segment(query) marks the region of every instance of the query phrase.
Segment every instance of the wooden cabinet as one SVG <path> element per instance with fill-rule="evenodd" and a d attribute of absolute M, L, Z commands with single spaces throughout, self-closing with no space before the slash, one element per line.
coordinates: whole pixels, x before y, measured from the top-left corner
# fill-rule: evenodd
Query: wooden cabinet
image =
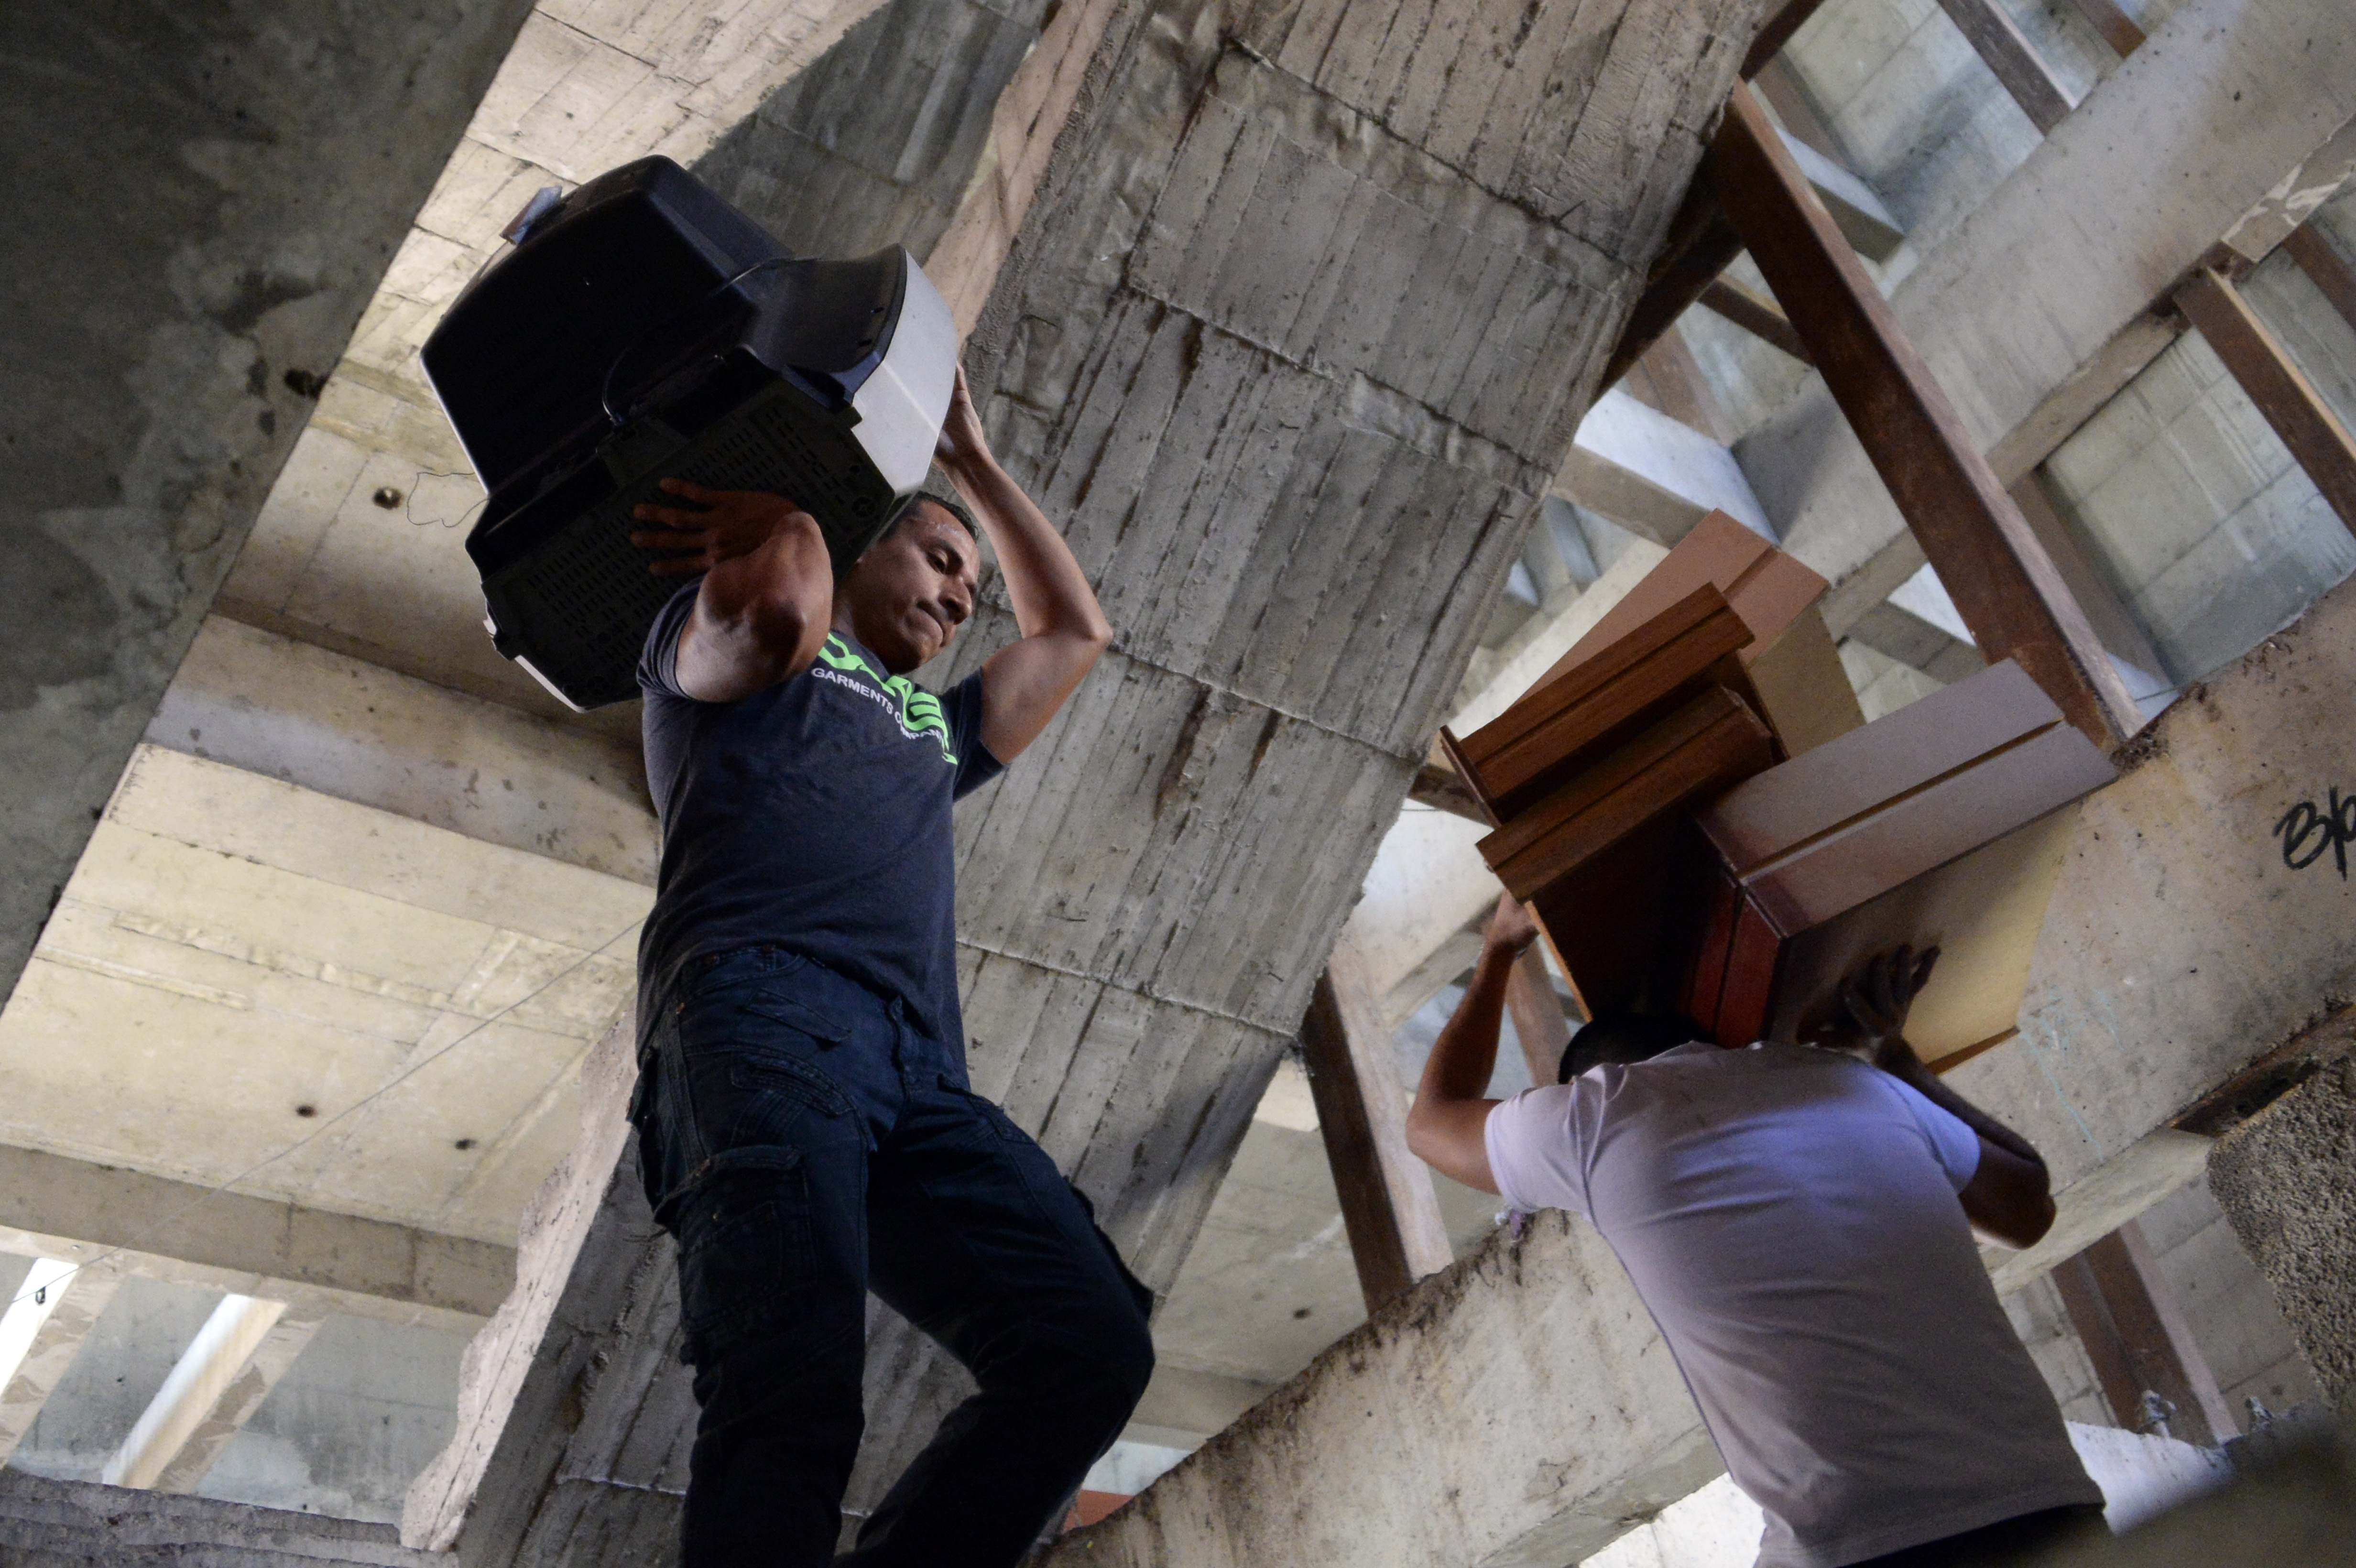
<path fill-rule="evenodd" d="M 1723 1045 L 1801 1037 L 1829 1013 L 1840 978 L 1870 955 L 1900 944 L 1941 947 L 1943 958 L 1909 1019 L 1907 1035 L 1928 1064 L 1949 1067 L 2012 1036 L 2044 913 L 2068 844 L 2078 800 L 2114 777 L 2110 763 L 2019 667 L 2008 660 L 1735 786 L 1699 811 L 1695 822 L 1711 854 L 1708 905 L 1684 997 L 1685 1009 Z"/>

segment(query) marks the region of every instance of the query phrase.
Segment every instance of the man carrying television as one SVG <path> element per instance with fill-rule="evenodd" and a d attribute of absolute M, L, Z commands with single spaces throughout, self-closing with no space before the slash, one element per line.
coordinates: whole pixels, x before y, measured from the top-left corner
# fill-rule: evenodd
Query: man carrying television
<path fill-rule="evenodd" d="M 1407 1125 L 1410 1147 L 1440 1171 L 1527 1211 L 1558 1207 L 1586 1215 L 1613 1249 L 1662 1332 L 1732 1478 L 1763 1510 L 1760 1568 L 1993 1568 L 2085 1534 L 2102 1536 L 2102 1496 L 2076 1456 L 2056 1403 L 2003 1311 L 1973 1239 L 1974 1230 L 2017 1248 L 2035 1243 L 2053 1222 L 2048 1172 L 2035 1147 L 1933 1077 L 1904 1039 L 1901 1027 L 1938 955 L 1882 954 L 1849 978 L 1809 1044 L 1771 1041 L 1722 1051 L 1686 1020 L 1627 1014 L 1587 1023 L 1566 1051 L 1560 1082 L 1499 1103 L 1486 1098 L 1507 975 L 1537 930 L 1523 906 L 1505 897 L 1490 923 L 1471 987 L 1434 1046 Z"/>
<path fill-rule="evenodd" d="M 952 801 L 992 779 L 1039 735 L 1109 643 L 1111 629 L 1061 536 L 992 457 L 960 373 L 937 453 L 945 472 L 838 583 L 817 523 L 785 497 L 665 484 L 679 504 L 639 508 L 654 572 L 691 577 L 653 624 L 641 667 L 647 773 L 663 831 L 659 891 L 640 946 L 639 1086 L 632 1108 L 649 1202 L 677 1243 L 686 1349 L 701 1409 L 684 1511 L 685 1568 L 835 1562 L 843 1495 L 861 1438 L 865 1298 L 870 1290 L 962 1361 L 980 1384 L 864 1522 L 846 1563 L 867 1568 L 1012 1565 L 1037 1541 L 1135 1407 L 1152 1368 L 1149 1298 L 1045 1153 L 966 1082 L 954 953 Z M 946 647 L 974 610 L 983 534 L 994 549 L 1021 635 L 947 692 L 926 692 L 906 677 Z"/>

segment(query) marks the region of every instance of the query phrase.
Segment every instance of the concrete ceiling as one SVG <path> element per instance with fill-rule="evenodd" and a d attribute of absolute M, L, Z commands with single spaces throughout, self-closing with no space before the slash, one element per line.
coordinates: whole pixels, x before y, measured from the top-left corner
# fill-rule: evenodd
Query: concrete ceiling
<path fill-rule="evenodd" d="M 617 1018 L 632 992 L 635 929 L 650 899 L 640 884 L 473 839 L 210 761 L 143 745 L 99 826 L 0 1023 L 0 1136 L 11 1144 L 208 1185 L 240 1178 L 237 1190 L 511 1245 L 520 1205 L 570 1144 L 575 1121 L 572 1076 L 582 1051 Z M 257 1160 L 306 1138 L 305 1146 L 248 1176 Z"/>

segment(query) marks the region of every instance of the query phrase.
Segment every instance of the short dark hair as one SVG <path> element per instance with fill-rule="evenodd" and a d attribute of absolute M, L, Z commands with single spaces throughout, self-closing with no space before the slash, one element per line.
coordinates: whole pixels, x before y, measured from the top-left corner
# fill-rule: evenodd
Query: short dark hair
<path fill-rule="evenodd" d="M 1563 1085 L 1590 1068 L 1602 1063 L 1627 1064 L 1644 1061 L 1682 1045 L 1708 1039 L 1697 1024 L 1681 1014 L 1651 1014 L 1621 1009 L 1601 1015 L 1574 1032 L 1559 1061 L 1557 1083 Z"/>
<path fill-rule="evenodd" d="M 892 524 L 894 530 L 914 516 L 921 504 L 929 503 L 949 513 L 965 530 L 978 540 L 982 536 L 975 519 L 943 471 L 935 464 L 918 490 L 905 505 Z"/>

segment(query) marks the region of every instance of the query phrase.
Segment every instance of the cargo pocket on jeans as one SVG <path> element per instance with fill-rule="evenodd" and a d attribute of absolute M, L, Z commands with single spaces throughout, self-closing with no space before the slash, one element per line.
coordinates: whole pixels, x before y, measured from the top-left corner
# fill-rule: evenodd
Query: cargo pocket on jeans
<path fill-rule="evenodd" d="M 720 1356 L 775 1328 L 789 1314 L 796 1288 L 815 1267 L 810 1201 L 800 1150 L 778 1147 L 747 1147 L 717 1155 L 659 1217 L 677 1238 L 686 1360 L 697 1363 Z"/>

